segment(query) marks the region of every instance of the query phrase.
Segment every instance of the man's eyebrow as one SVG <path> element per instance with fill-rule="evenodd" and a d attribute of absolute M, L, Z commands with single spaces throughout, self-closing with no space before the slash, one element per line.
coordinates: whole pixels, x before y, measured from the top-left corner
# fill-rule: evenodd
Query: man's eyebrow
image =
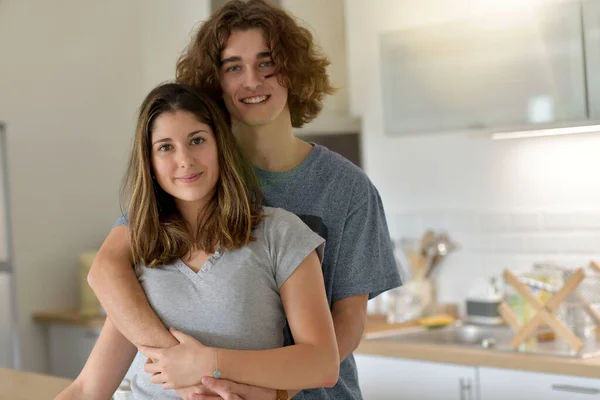
<path fill-rule="evenodd" d="M 225 58 L 221 60 L 221 65 L 222 65 L 233 62 L 239 62 L 243 59 L 239 56 L 233 56 L 231 57 Z M 269 58 L 272 56 L 271 52 L 261 52 L 257 54 L 257 58 L 260 59 Z"/>
<path fill-rule="evenodd" d="M 237 56 L 231 56 L 233 57 L 226 58 L 221 60 L 221 64 L 223 65 L 227 63 L 234 62 L 238 62 L 242 60 L 241 57 Z"/>

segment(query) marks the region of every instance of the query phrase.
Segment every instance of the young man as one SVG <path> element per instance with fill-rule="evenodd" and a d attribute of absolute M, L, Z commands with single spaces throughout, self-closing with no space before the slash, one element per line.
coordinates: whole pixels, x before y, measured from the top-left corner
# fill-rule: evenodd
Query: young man
<path fill-rule="evenodd" d="M 294 213 L 326 240 L 323 270 L 327 296 L 331 308 L 341 360 L 339 382 L 334 388 L 305 390 L 295 396 L 299 399 L 361 399 L 355 362 L 352 353 L 359 343 L 365 324 L 367 300 L 401 284 L 379 194 L 364 173 L 347 160 L 321 146 L 308 144 L 293 136 L 292 129 L 313 120 L 321 109 L 324 96 L 332 91 L 326 71 L 329 61 L 315 49 L 310 33 L 283 11 L 260 0 L 229 2 L 204 23 L 178 64 L 176 80 L 202 88 L 223 101 L 231 117 L 231 123 L 238 142 L 255 166 L 260 179 L 266 205 L 283 208 Z M 127 227 L 116 225 L 103 244 L 90 272 L 89 281 L 114 325 L 134 344 L 165 348 L 182 346 L 166 329 L 150 307 L 131 267 Z M 274 391 L 237 384 L 223 380 L 204 379 L 203 383 L 224 399 L 272 399 L 285 397 Z M 286 345 L 294 342 L 286 330 Z M 206 394 L 196 398 L 216 398 Z"/>

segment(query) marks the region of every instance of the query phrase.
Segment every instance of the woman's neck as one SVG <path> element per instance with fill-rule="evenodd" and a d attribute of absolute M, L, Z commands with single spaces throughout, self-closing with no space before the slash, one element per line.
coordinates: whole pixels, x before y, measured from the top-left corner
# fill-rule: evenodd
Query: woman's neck
<path fill-rule="evenodd" d="M 202 219 L 202 215 L 205 210 L 206 204 L 202 205 L 195 202 L 191 202 L 179 201 L 176 200 L 177 207 L 183 219 L 187 224 L 190 228 L 192 235 L 193 233 L 194 237 L 198 229 L 198 224 Z"/>

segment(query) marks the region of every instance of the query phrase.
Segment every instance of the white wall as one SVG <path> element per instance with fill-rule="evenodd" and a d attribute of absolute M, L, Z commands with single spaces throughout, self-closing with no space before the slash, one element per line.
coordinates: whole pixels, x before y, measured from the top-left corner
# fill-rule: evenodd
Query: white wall
<path fill-rule="evenodd" d="M 202 21 L 204 21 L 210 13 L 210 0 L 179 0 L 175 3 L 169 0 L 151 0 L 141 9 L 142 15 L 142 55 L 143 59 L 142 72 L 142 79 L 144 94 L 163 81 L 174 79 L 177 60 Z"/>
<path fill-rule="evenodd" d="M 46 371 L 48 365 L 44 329 L 32 322 L 32 313 L 39 310 L 76 307 L 78 303 L 77 253 L 99 247 L 120 211 L 118 194 L 132 138 L 137 109 L 147 91 L 156 84 L 173 77 L 176 57 L 188 39 L 188 34 L 194 23 L 206 17 L 208 1 L 179 1 L 177 12 L 169 9 L 170 1 L 108 0 L 100 2 L 75 0 L 3 0 L 0 5 L 0 119 L 7 123 L 8 144 L 14 242 L 14 256 L 22 366 L 26 370 Z"/>
<path fill-rule="evenodd" d="M 508 141 L 492 141 L 486 138 L 473 138 L 465 134 L 394 137 L 384 136 L 383 129 L 378 35 L 383 32 L 398 30 L 419 24 L 430 24 L 461 17 L 489 12 L 496 7 L 515 6 L 523 2 L 500 2 L 489 0 L 369 0 L 346 0 L 346 26 L 350 89 L 350 108 L 354 114 L 362 117 L 365 169 L 380 191 L 387 213 L 393 238 L 420 235 L 425 228 L 445 229 L 460 242 L 461 250 L 451 255 L 439 268 L 440 299 L 462 302 L 468 286 L 480 279 L 501 272 L 503 268 L 527 269 L 534 261 L 553 260 L 574 265 L 587 262 L 592 257 L 600 257 L 600 181 L 597 177 L 600 161 L 596 154 L 600 144 L 600 134 Z"/>
<path fill-rule="evenodd" d="M 325 103 L 328 111 L 343 113 L 347 113 L 349 108 L 348 101 L 348 85 L 346 59 L 347 59 L 345 37 L 344 0 L 281 0 L 280 5 L 296 17 L 298 23 L 310 30 L 314 37 L 315 41 L 328 57 L 331 62 L 328 71 L 332 85 L 339 89 L 335 94 L 326 98 Z"/>
<path fill-rule="evenodd" d="M 305 27 L 313 34 L 313 38 L 317 46 L 324 52 L 331 62 L 327 69 L 332 86 L 337 89 L 335 93 L 325 98 L 322 112 L 310 123 L 306 125 L 301 129 L 296 129 L 295 133 L 301 135 L 332 133 L 360 132 L 360 119 L 350 117 L 349 112 L 348 87 L 348 71 L 345 32 L 345 9 L 344 0 L 281 0 L 279 5 L 294 16 L 299 24 Z"/>

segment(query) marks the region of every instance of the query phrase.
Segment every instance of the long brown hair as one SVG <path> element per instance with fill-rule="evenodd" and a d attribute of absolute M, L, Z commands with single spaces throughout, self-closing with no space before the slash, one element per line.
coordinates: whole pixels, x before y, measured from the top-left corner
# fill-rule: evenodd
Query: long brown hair
<path fill-rule="evenodd" d="M 330 83 L 326 68 L 331 63 L 315 45 L 310 31 L 298 25 L 292 17 L 280 8 L 268 4 L 262 0 L 253 0 L 247 1 L 233 0 L 226 3 L 206 21 L 201 26 L 195 37 L 178 61 L 176 73 L 176 80 L 206 90 L 214 97 L 219 99 L 222 95 L 219 76 L 221 64 L 221 55 L 232 31 L 239 30 L 243 31 L 256 28 L 261 29 L 269 46 L 276 71 L 283 80 L 279 83 L 288 88 L 288 102 L 293 127 L 298 128 L 314 119 L 322 109 L 325 95 L 334 93 L 334 89 Z"/>
<path fill-rule="evenodd" d="M 239 147 L 231 131 L 227 113 L 207 95 L 190 86 L 177 83 L 167 83 L 157 87 L 150 92 L 141 105 L 133 147 L 123 188 L 123 198 L 128 206 L 127 214 L 131 247 L 135 263 L 142 262 L 149 267 L 170 263 L 175 259 L 184 256 L 193 249 L 199 248 L 211 254 L 218 246 L 224 249 L 240 248 L 255 239 L 250 234 L 261 218 L 261 203 L 262 197 L 258 180 L 251 165 Z M 180 110 L 191 113 L 201 122 L 211 127 L 218 148 L 219 177 L 214 195 L 203 211 L 203 218 L 199 220 L 197 232 L 191 232 L 176 206 L 173 197 L 164 191 L 153 178 L 151 155 L 151 136 L 154 122 L 159 115 Z"/>

